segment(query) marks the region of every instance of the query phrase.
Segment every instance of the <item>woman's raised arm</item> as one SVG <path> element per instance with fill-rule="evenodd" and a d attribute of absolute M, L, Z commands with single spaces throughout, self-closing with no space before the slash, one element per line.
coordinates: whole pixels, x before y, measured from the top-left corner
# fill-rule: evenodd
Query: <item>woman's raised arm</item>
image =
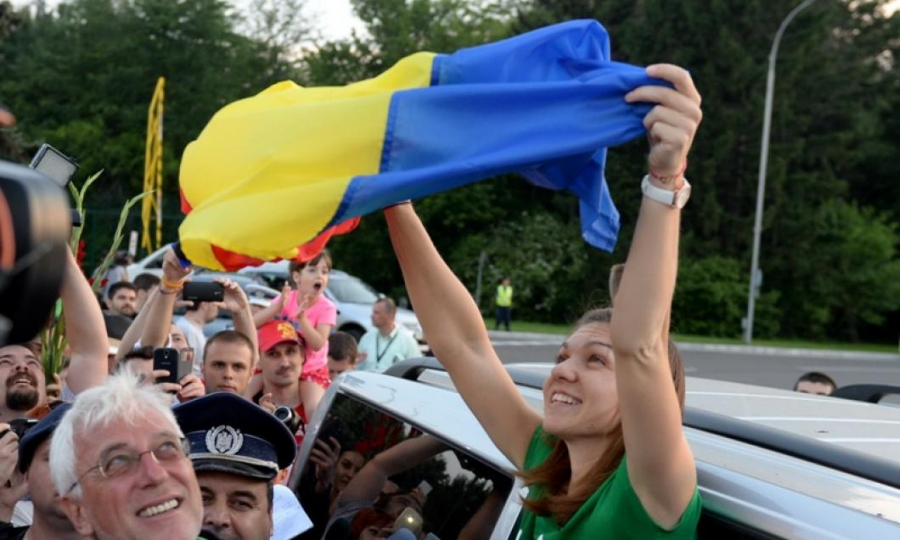
<path fill-rule="evenodd" d="M 615 356 L 617 386 L 629 477 L 644 507 L 659 525 L 670 527 L 677 523 L 692 497 L 696 486 L 696 469 L 690 449 L 683 435 L 681 412 L 668 358 L 669 319 L 678 263 L 680 209 L 674 204 L 664 204 L 645 195 L 642 201 L 639 216 L 624 272 L 614 303 L 615 307 L 611 325 L 611 338 Z M 650 138 L 649 180 L 656 188 L 673 192 L 686 187 L 682 173 L 688 152 L 701 119 L 700 98 L 688 72 L 675 66 L 662 64 L 648 67 L 648 75 L 670 81 L 674 87 L 648 86 L 637 88 L 626 96 L 627 101 L 656 103 L 644 121 Z"/>
<path fill-rule="evenodd" d="M 441 258 L 411 204 L 405 203 L 386 209 L 385 213 L 392 241 L 413 306 L 437 358 L 447 370 L 457 389 L 495 444 L 518 469 L 522 468 L 532 434 L 540 422 L 540 417 L 527 404 L 500 361 L 491 344 L 480 311 L 467 290 Z"/>

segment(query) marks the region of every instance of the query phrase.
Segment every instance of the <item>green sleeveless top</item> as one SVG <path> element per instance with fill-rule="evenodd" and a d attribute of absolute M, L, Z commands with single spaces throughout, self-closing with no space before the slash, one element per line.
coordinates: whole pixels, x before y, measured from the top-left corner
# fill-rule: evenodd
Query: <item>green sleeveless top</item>
<path fill-rule="evenodd" d="M 697 526 L 701 512 L 700 492 L 696 490 L 679 523 L 672 530 L 667 530 L 655 523 L 643 507 L 629 480 L 625 457 L 615 472 L 607 478 L 567 522 L 560 528 L 552 516 L 538 516 L 524 508 L 516 540 L 550 540 L 607 538 L 621 540 L 651 540 L 655 539 L 678 540 L 695 539 Z M 556 439 L 544 433 L 543 428 L 539 425 L 532 438 L 524 463 L 525 470 L 531 470 L 545 461 L 551 454 Z M 538 499 L 542 490 L 540 486 L 531 486 L 529 492 L 528 499 Z"/>

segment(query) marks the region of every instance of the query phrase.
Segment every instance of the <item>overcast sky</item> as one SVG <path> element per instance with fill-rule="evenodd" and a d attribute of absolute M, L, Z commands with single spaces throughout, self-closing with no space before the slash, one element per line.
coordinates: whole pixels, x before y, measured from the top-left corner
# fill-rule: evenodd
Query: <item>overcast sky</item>
<path fill-rule="evenodd" d="M 349 0 L 306 0 L 306 14 L 314 17 L 316 25 L 326 39 L 335 39 L 349 37 L 351 29 L 361 30 L 363 26 L 361 21 L 353 13 Z M 234 5 L 243 9 L 252 4 L 252 0 L 228 0 Z"/>

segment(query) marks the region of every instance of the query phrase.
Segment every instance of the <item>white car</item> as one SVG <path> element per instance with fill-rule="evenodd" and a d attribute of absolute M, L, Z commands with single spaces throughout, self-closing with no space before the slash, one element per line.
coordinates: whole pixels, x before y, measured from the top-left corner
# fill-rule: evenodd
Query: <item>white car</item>
<path fill-rule="evenodd" d="M 684 430 L 695 458 L 703 507 L 697 539 L 885 540 L 900 538 L 900 410 L 894 407 L 713 380 L 688 377 Z M 496 448 L 456 391 L 447 373 L 433 358 L 408 360 L 393 366 L 384 374 L 347 371 L 331 386 L 311 419 L 289 482 L 306 507 L 305 497 L 312 503 L 315 475 L 309 457 L 317 438 L 335 437 L 364 455 L 366 460 L 417 431 L 436 437 L 450 449 L 419 465 L 412 463 L 410 486 L 428 482 L 430 494 L 420 510 L 427 530 L 443 540 L 455 538 L 491 493 L 504 501 L 489 523 L 482 525 L 480 537 L 496 540 L 512 540 L 521 511 L 522 479 L 511 474 L 512 465 Z M 530 406 L 543 413 L 541 388 L 553 365 L 547 364 L 519 364 L 505 366 Z"/>
<path fill-rule="evenodd" d="M 338 313 L 335 330 L 347 332 L 359 340 L 363 334 L 373 329 L 371 318 L 372 305 L 383 295 L 358 278 L 339 270 L 332 270 L 329 277 L 329 284 L 325 292 L 326 296 L 335 303 Z M 259 283 L 280 291 L 284 282 L 289 278 L 289 261 L 268 262 L 259 266 L 243 268 L 236 274 L 253 278 Z M 127 267 L 128 274 L 132 279 L 141 274 L 151 274 L 161 277 L 163 256 L 169 246 L 165 246 Z M 414 311 L 397 307 L 396 322 L 411 331 L 419 343 L 423 352 L 428 351 L 422 330 Z"/>
<path fill-rule="evenodd" d="M 127 273 L 132 281 L 137 276 L 143 274 L 151 274 L 162 278 L 162 270 L 163 256 L 170 246 L 166 245 L 127 267 Z"/>
<path fill-rule="evenodd" d="M 327 297 L 335 303 L 338 313 L 335 330 L 347 332 L 359 340 L 364 333 L 374 329 L 371 322 L 372 305 L 383 296 L 368 284 L 356 277 L 335 269 L 330 272 L 328 286 L 325 293 Z M 250 276 L 272 288 L 280 291 L 285 281 L 289 279 L 289 261 L 267 262 L 259 266 L 244 268 L 238 271 L 239 275 Z M 413 333 L 420 345 L 425 344 L 422 329 L 414 312 L 410 310 L 398 307 L 395 321 Z"/>

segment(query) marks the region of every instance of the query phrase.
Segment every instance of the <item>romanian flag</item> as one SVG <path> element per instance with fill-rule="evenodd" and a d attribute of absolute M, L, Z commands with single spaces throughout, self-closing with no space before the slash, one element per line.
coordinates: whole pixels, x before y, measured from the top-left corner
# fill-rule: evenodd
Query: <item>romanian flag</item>
<path fill-rule="evenodd" d="M 450 55 L 418 53 L 405 58 L 378 77 L 341 87 L 304 88 L 286 80 L 255 96 L 231 104 L 219 111 L 185 152 L 179 172 L 183 206 L 189 213 L 178 231 L 182 249 L 194 263 L 210 268 L 230 270 L 272 259 L 306 259 L 322 248 L 332 234 L 343 234 L 357 225 L 358 217 L 402 200 L 419 198 L 504 173 L 517 172 L 533 184 L 555 190 L 567 189 L 579 197 L 583 238 L 592 245 L 611 251 L 619 229 L 619 216 L 608 191 L 603 172 L 607 147 L 622 144 L 644 133 L 642 121 L 650 106 L 625 103 L 624 94 L 641 85 L 664 83 L 648 77 L 643 68 L 610 61 L 609 36 L 597 21 L 581 20 L 551 26 L 495 43 L 464 49 Z"/>

